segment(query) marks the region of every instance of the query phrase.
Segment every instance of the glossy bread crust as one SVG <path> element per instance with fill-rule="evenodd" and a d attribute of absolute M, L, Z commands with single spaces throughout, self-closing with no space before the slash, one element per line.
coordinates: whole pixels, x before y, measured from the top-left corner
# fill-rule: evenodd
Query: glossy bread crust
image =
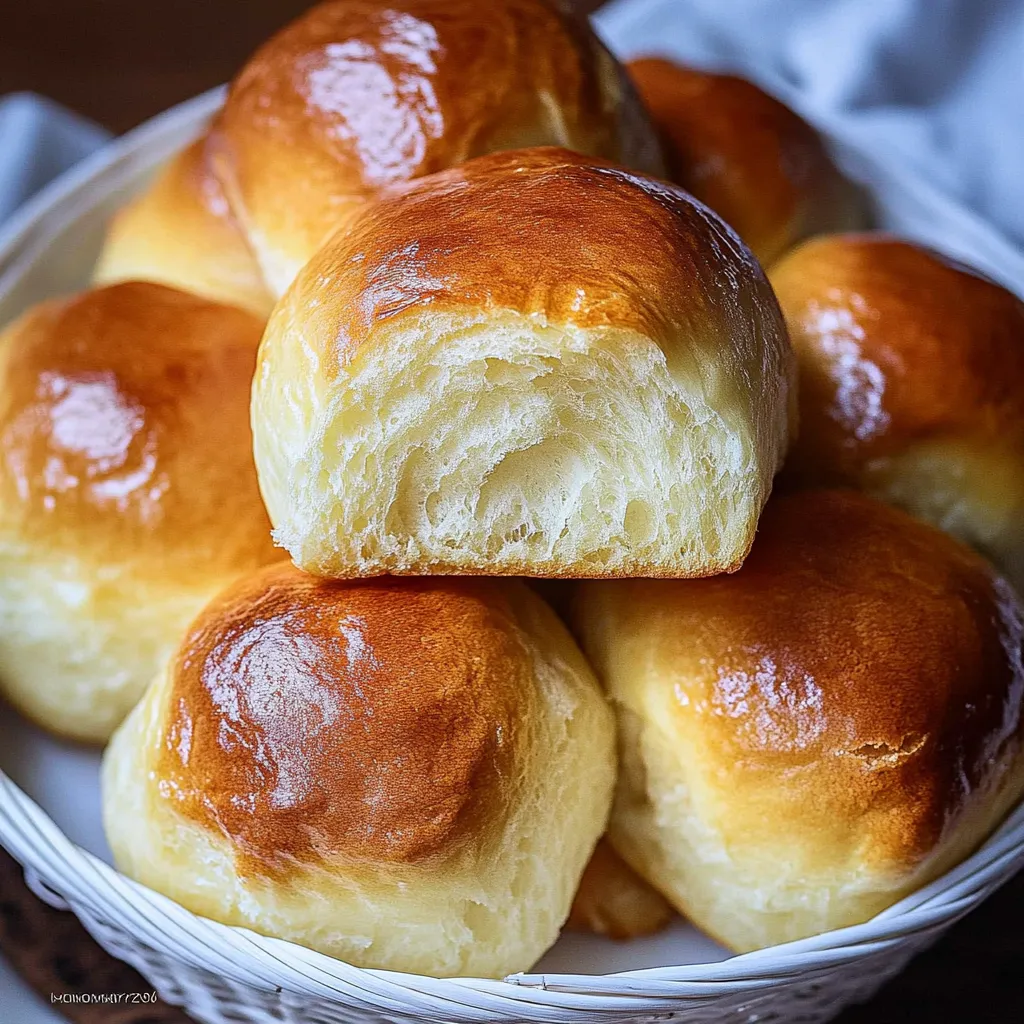
<path fill-rule="evenodd" d="M 689 582 L 629 581 L 581 585 L 573 618 L 578 634 L 620 714 L 623 771 L 609 836 L 628 861 L 701 926 L 737 949 L 748 949 L 860 922 L 947 869 L 980 843 L 1024 789 L 1024 686 L 1022 609 L 1012 590 L 978 555 L 928 525 L 853 491 L 807 491 L 771 501 L 762 516 L 757 541 L 742 569 L 732 576 Z"/>
<path fill-rule="evenodd" d="M 259 565 L 260 556 L 273 550 L 253 468 L 248 411 L 248 393 L 263 325 L 251 314 L 156 284 L 129 281 L 36 306 L 8 329 L 0 340 L 0 529 L 51 552 L 85 553 L 100 566 L 106 561 L 134 563 L 140 573 L 158 572 L 162 581 L 194 581 L 197 574 L 213 577 Z"/>
<path fill-rule="evenodd" d="M 937 253 L 879 232 L 828 236 L 809 241 L 772 269 L 772 281 L 784 310 L 801 372 L 800 403 L 802 431 L 785 470 L 787 486 L 841 484 L 863 489 L 945 529 L 988 555 L 1019 589 L 1024 585 L 1024 414 L 1024 303 L 1006 289 Z"/>
<path fill-rule="evenodd" d="M 661 167 L 659 149 L 643 110 L 619 67 L 584 22 L 544 0 L 398 0 L 333 0 L 315 6 L 261 47 L 235 80 L 213 133 L 217 169 L 278 294 L 329 233 L 383 186 L 435 172 L 493 150 L 557 144 L 619 160 L 656 173 Z"/>
<path fill-rule="evenodd" d="M 190 145 L 168 163 L 145 192 L 119 211 L 112 221 L 93 278 L 98 285 L 135 280 L 154 281 L 191 292 L 205 298 L 237 306 L 265 318 L 274 304 L 257 262 L 210 165 L 206 135 Z"/>
<path fill-rule="evenodd" d="M 540 147 L 486 156 L 386 192 L 367 212 L 317 254 L 286 302 L 293 309 L 320 297 L 329 283 L 330 304 L 319 302 L 310 326 L 330 320 L 332 330 L 318 329 L 314 335 L 329 376 L 339 373 L 371 339 L 376 328 L 414 310 L 508 310 L 549 323 L 584 329 L 617 328 L 641 332 L 668 350 L 681 329 L 708 336 L 707 348 L 736 348 L 740 360 L 758 361 L 752 386 L 769 393 L 777 389 L 781 358 L 776 345 L 759 343 L 785 334 L 777 307 L 763 272 L 749 251 L 724 224 L 677 187 L 566 149 Z"/>
<path fill-rule="evenodd" d="M 155 771 L 182 814 L 228 836 L 239 851 L 239 870 L 259 873 L 293 864 L 341 857 L 387 863 L 414 862 L 448 852 L 474 834 L 503 825 L 514 781 L 524 770 L 532 695 L 529 658 L 518 638 L 514 612 L 488 582 L 467 580 L 338 583 L 307 576 L 286 562 L 245 578 L 207 607 L 185 637 L 173 667 L 166 731 Z"/>
<path fill-rule="evenodd" d="M 985 784 L 1005 743 L 1019 746 L 1024 677 L 1019 659 L 1021 636 L 1020 609 L 981 559 L 948 537 L 866 497 L 847 491 L 793 494 L 768 504 L 755 546 L 739 574 L 667 587 L 661 621 L 675 620 L 677 649 L 658 651 L 663 658 L 684 657 L 691 666 L 699 657 L 703 671 L 676 694 L 678 717 L 701 725 L 707 755 L 764 776 L 813 763 L 820 788 L 849 809 L 890 806 L 882 821 L 886 826 L 863 853 L 910 864 L 933 849 L 948 823 Z"/>
<path fill-rule="evenodd" d="M 983 438 L 994 444 L 1011 444 L 1024 452 L 1024 303 L 1001 286 L 931 250 L 880 232 L 826 236 L 808 241 L 771 270 L 771 278 L 785 313 L 802 371 L 801 413 L 808 430 L 793 453 L 796 470 L 821 477 L 855 482 L 870 462 L 919 441 L 937 437 Z"/>
<path fill-rule="evenodd" d="M 713 209 L 735 229 L 765 265 L 769 265 L 800 240 L 813 233 L 859 226 L 863 214 L 858 196 L 835 167 L 815 130 L 788 108 L 750 82 L 734 76 L 707 72 L 654 57 L 634 60 L 626 66 L 662 138 L 671 178 Z"/>
<path fill-rule="evenodd" d="M 388 191 L 311 260 L 275 311 L 264 338 L 253 396 L 255 451 L 263 492 L 280 542 L 306 570 L 333 577 L 389 573 L 474 573 L 573 577 L 701 575 L 738 568 L 751 542 L 756 519 L 787 446 L 793 367 L 781 314 L 762 270 L 747 248 L 717 217 L 678 188 L 561 148 L 495 153 Z"/>
<path fill-rule="evenodd" d="M 119 869 L 200 915 L 306 945 L 357 966 L 441 976 L 501 976 L 530 966 L 557 937 L 593 848 L 605 828 L 615 780 L 614 718 L 584 658 L 553 611 L 521 581 L 486 579 L 329 581 L 308 576 L 289 564 L 278 564 L 240 580 L 207 606 L 108 747 L 103 766 L 104 825 Z"/>
<path fill-rule="evenodd" d="M 226 581 L 277 558 L 256 480 L 247 407 L 262 323 L 249 313 L 156 284 L 136 282 L 113 285 L 36 306 L 0 335 L 0 690 L 23 711 L 51 731 L 87 741 L 104 741 L 139 697 L 196 612 Z"/>

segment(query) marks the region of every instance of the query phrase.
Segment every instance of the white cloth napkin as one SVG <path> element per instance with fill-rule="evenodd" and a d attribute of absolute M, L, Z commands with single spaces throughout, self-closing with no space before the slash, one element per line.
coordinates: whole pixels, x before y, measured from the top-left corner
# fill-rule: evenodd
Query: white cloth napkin
<path fill-rule="evenodd" d="M 109 138 L 109 134 L 98 126 L 43 98 L 24 92 L 0 98 L 0 223 L 49 181 L 99 147 Z"/>
<path fill-rule="evenodd" d="M 616 0 L 594 18 L 599 32 L 619 56 L 664 55 L 703 67 L 743 74 L 791 106 L 827 135 L 846 170 L 867 183 L 878 197 L 881 223 L 969 261 L 1024 295 L 1024 0 Z"/>

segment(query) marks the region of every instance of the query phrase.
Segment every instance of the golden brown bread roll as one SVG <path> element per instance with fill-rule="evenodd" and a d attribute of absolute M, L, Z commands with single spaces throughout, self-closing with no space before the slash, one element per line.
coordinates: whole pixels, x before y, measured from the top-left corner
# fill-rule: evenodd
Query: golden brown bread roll
<path fill-rule="evenodd" d="M 606 838 L 602 838 L 598 843 L 581 879 L 566 926 L 570 931 L 589 932 L 623 941 L 654 934 L 667 926 L 673 917 L 673 908 L 664 897 L 624 862 Z"/>
<path fill-rule="evenodd" d="M 295 941 L 358 965 L 437 975 L 499 976 L 529 967 L 557 937 L 585 864 L 606 823 L 615 775 L 614 719 L 583 656 L 552 611 L 520 581 L 438 579 L 331 582 L 306 576 L 289 564 L 278 564 L 239 581 L 202 611 L 167 668 L 113 739 L 104 760 L 104 823 L 117 864 L 126 873 L 204 916 Z"/>
<path fill-rule="evenodd" d="M 954 865 L 982 842 L 1024 791 L 1022 609 L 1012 589 L 981 557 L 930 526 L 853 491 L 807 491 L 771 501 L 764 512 L 754 548 L 739 573 L 707 580 L 586 582 L 578 586 L 574 626 L 618 713 L 621 768 L 609 836 L 619 852 L 697 925 L 736 950 L 748 950 L 862 922 Z"/>
<path fill-rule="evenodd" d="M 209 165 L 205 137 L 185 149 L 162 170 L 145 192 L 119 211 L 112 222 L 94 274 L 97 285 L 139 279 L 158 282 L 248 310 L 265 319 L 274 303 L 244 234 L 231 213 L 222 190 Z"/>
<path fill-rule="evenodd" d="M 746 554 L 774 474 L 785 453 L 792 358 L 776 301 L 756 261 L 728 228 L 679 189 L 564 150 L 542 149 L 488 155 L 393 191 L 319 252 L 276 308 L 264 337 L 253 395 L 254 443 L 261 486 L 279 541 L 302 569 L 326 576 L 442 573 L 544 576 L 695 576 L 736 569 Z"/>
<path fill-rule="evenodd" d="M 689 68 L 661 58 L 643 58 L 628 63 L 627 68 L 661 135 L 671 178 L 713 209 L 739 233 L 764 265 L 770 264 L 800 240 L 814 234 L 863 226 L 865 213 L 858 192 L 835 167 L 815 130 L 787 107 L 745 79 Z"/>
<path fill-rule="evenodd" d="M 1024 303 L 1002 287 L 926 249 L 881 233 L 836 235 L 807 242 L 773 270 L 772 280 L 787 318 L 801 370 L 801 432 L 786 473 L 796 484 L 855 486 L 942 527 L 990 556 L 1019 588 L 1024 579 Z"/>
<path fill-rule="evenodd" d="M 216 168 L 274 292 L 279 296 L 327 236 L 384 186 L 435 172 L 492 151 L 554 144 L 616 160 L 655 174 L 663 168 L 653 130 L 623 71 L 582 20 L 543 0 L 336 0 L 316 5 L 259 49 L 235 80 L 214 130 Z"/>
<path fill-rule="evenodd" d="M 80 739 L 103 741 L 136 701 L 199 608 L 231 578 L 275 558 L 252 461 L 248 399 L 262 323 L 252 315 L 155 284 L 124 283 L 35 307 L 0 335 L 0 692 L 47 729 Z"/>

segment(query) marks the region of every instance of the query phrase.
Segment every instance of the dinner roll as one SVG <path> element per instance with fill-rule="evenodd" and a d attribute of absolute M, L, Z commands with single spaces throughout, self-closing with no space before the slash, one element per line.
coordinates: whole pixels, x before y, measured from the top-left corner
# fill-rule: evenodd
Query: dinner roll
<path fill-rule="evenodd" d="M 547 606 L 520 581 L 438 579 L 337 582 L 318 580 L 283 562 L 237 581 L 199 615 L 172 660 L 113 739 L 103 770 L 104 823 L 116 861 L 121 870 L 203 916 L 297 942 L 362 967 L 422 973 L 497 977 L 530 967 L 558 935 L 585 864 L 606 823 L 615 775 L 614 720 L 589 667 L 564 627 Z"/>
<path fill-rule="evenodd" d="M 683 582 L 638 580 L 580 584 L 574 609 L 575 627 L 619 714 L 621 772 L 609 834 L 618 851 L 697 925 L 735 950 L 749 950 L 863 922 L 953 866 L 980 844 L 1023 793 L 1022 719 L 1024 619 L 1013 589 L 970 549 L 926 524 L 853 491 L 808 491 L 771 501 L 762 516 L 757 542 L 741 571 L 729 577 Z"/>
<path fill-rule="evenodd" d="M 643 58 L 626 66 L 662 138 L 671 177 L 731 224 L 766 266 L 803 238 L 813 234 L 863 226 L 865 211 L 860 195 L 835 167 L 815 130 L 791 110 L 748 81 L 733 76 L 702 71 L 658 58 Z"/>
<path fill-rule="evenodd" d="M 598 843 L 581 879 L 566 926 L 570 931 L 589 932 L 623 941 L 654 934 L 668 925 L 673 916 L 673 909 L 663 896 L 626 864 L 605 837 Z"/>
<path fill-rule="evenodd" d="M 147 280 L 166 284 L 221 302 L 238 306 L 265 318 L 274 304 L 245 236 L 231 214 L 222 190 L 209 165 L 205 139 L 200 139 L 170 161 L 145 192 L 120 211 L 112 221 L 93 277 L 98 284 L 132 280 Z"/>
<path fill-rule="evenodd" d="M 271 287 L 280 295 L 326 237 L 383 186 L 441 170 L 490 151 L 558 144 L 658 174 L 663 168 L 654 132 L 622 69 L 583 20 L 544 0 L 336 0 L 316 5 L 262 46 L 236 78 L 214 132 L 218 173 L 247 232 Z"/>
<path fill-rule="evenodd" d="M 200 607 L 231 578 L 276 558 L 253 467 L 247 408 L 261 325 L 251 314 L 151 283 L 124 283 L 36 306 L 0 335 L 0 693 L 44 727 L 76 739 L 104 741 L 137 700 Z"/>
<path fill-rule="evenodd" d="M 1000 286 L 928 250 L 880 233 L 838 235 L 808 242 L 776 267 L 771 276 L 785 313 L 801 370 L 801 435 L 787 471 L 795 484 L 839 484 L 861 488 L 945 529 L 987 554 L 1020 589 L 1024 580 L 1024 303 Z"/>
<path fill-rule="evenodd" d="M 388 573 L 474 573 L 544 576 L 694 576 L 735 569 L 741 564 L 786 446 L 791 360 L 784 324 L 770 288 L 755 260 L 724 223 L 680 190 L 590 158 L 551 148 L 489 155 L 400 188 L 383 198 L 317 254 L 276 308 L 262 344 L 252 403 L 257 468 L 278 541 L 307 572 L 339 577 Z"/>

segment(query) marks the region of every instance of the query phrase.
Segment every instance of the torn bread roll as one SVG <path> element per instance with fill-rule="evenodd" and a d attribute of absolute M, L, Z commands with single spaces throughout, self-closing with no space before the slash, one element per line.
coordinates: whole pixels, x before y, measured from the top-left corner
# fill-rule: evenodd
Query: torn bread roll
<path fill-rule="evenodd" d="M 552 577 L 699 576 L 734 570 L 742 563 L 789 440 L 793 367 L 783 319 L 766 278 L 749 251 L 716 216 L 675 187 L 563 149 L 536 149 L 482 157 L 390 192 L 315 256 L 274 311 L 261 347 L 252 411 L 257 467 L 277 540 L 304 570 L 333 578 L 393 574 L 484 574 Z"/>

